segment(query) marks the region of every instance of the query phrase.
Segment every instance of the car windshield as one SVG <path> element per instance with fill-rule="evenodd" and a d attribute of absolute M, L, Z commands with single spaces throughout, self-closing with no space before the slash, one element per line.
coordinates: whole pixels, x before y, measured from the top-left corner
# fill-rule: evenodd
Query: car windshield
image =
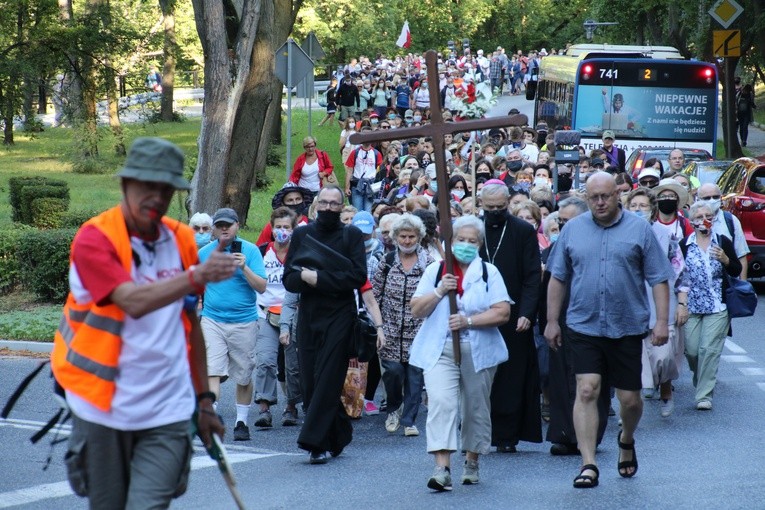
<path fill-rule="evenodd" d="M 756 170 L 751 177 L 749 184 L 749 189 L 753 192 L 761 195 L 765 195 L 765 168 L 761 167 Z"/>
<path fill-rule="evenodd" d="M 718 163 L 711 163 L 699 164 L 697 168 L 697 174 L 696 176 L 699 180 L 701 184 L 710 183 L 716 183 L 719 178 L 728 165 L 723 162 Z"/>

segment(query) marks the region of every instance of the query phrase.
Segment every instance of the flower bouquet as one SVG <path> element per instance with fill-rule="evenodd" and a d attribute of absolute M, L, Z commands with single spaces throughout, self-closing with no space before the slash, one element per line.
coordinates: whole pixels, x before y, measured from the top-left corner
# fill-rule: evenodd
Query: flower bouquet
<path fill-rule="evenodd" d="M 459 120 L 474 119 L 482 118 L 489 109 L 496 104 L 498 95 L 491 87 L 488 82 L 483 82 L 476 85 L 472 82 L 469 82 L 466 89 L 463 89 L 461 94 L 456 94 L 461 103 L 458 109 L 458 116 Z"/>

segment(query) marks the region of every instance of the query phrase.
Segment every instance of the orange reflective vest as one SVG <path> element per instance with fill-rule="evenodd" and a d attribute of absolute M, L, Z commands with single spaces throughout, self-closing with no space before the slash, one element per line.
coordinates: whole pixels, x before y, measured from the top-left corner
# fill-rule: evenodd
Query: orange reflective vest
<path fill-rule="evenodd" d="M 93 302 L 77 303 L 70 291 L 63 310 L 63 314 L 54 337 L 54 345 L 51 357 L 51 365 L 56 380 L 64 389 L 77 395 L 104 412 L 110 411 L 112 399 L 116 389 L 115 379 L 119 369 L 118 364 L 122 341 L 121 333 L 126 313 L 114 304 L 100 306 Z M 132 249 L 126 223 L 121 207 L 117 206 L 87 221 L 83 226 L 92 225 L 99 229 L 113 245 L 125 270 L 130 274 L 132 267 Z M 162 222 L 174 233 L 184 270 L 199 261 L 193 231 L 187 226 L 175 220 L 163 217 Z M 191 323 L 183 310 L 181 315 L 188 344 Z M 71 253 L 77 240 L 75 235 L 70 252 L 70 265 L 72 261 Z"/>

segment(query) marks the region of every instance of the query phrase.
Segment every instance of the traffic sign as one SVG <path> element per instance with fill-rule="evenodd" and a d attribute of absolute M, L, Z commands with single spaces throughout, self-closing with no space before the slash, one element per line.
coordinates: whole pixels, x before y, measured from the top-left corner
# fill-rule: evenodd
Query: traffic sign
<path fill-rule="evenodd" d="M 321 60 L 326 57 L 325 53 L 313 31 L 311 31 L 301 45 L 301 47 L 306 53 L 309 57 L 315 61 Z"/>
<path fill-rule="evenodd" d="M 713 30 L 713 45 L 714 55 L 717 57 L 741 57 L 741 30 Z"/>
<path fill-rule="evenodd" d="M 290 38 L 276 51 L 275 58 L 275 74 L 280 81 L 286 85 L 289 90 L 296 86 L 309 72 L 313 72 L 314 64 L 310 57 Z"/>
<path fill-rule="evenodd" d="M 712 18 L 716 20 L 723 28 L 727 29 L 743 12 L 743 7 L 734 0 L 717 0 L 708 12 Z"/>

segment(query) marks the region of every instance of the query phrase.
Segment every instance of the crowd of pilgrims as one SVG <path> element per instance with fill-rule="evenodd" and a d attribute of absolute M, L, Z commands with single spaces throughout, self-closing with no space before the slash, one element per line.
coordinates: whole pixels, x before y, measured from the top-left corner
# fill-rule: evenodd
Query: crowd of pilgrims
<path fill-rule="evenodd" d="M 363 407 L 344 407 L 358 418 L 382 413 L 381 432 L 412 437 L 420 435 L 417 416 L 427 411 L 427 451 L 435 456 L 436 469 L 427 486 L 435 490 L 451 490 L 449 454 L 462 449 L 466 454 L 461 483 L 478 483 L 478 457 L 491 451 L 516 453 L 519 442 L 543 442 L 543 423 L 554 455 L 579 454 L 571 415 L 576 384 L 570 367 L 551 350 L 543 334 L 546 320 L 546 262 L 564 226 L 577 214 L 591 214 L 586 185 L 590 176 L 608 174 L 613 177 L 624 214 L 636 214 L 650 224 L 675 274 L 671 282 L 670 341 L 663 347 L 652 346 L 649 334 L 643 344 L 643 397 L 658 399 L 661 417 L 670 416 L 674 408 L 672 381 L 679 377 L 685 356 L 694 375 L 696 409 L 711 409 L 719 357 L 730 321 L 706 322 L 726 312 L 719 289 L 723 270 L 730 272 L 739 257 L 716 233 L 733 237 L 727 218 L 721 222 L 719 192 L 712 184 L 699 187 L 681 171 L 664 169 L 661 162 L 649 162 L 638 180 L 623 171 L 624 160 L 613 146 L 613 134 L 605 133 L 603 147 L 587 153 L 581 147 L 579 165 L 555 164 L 554 128 L 541 123 L 531 128 L 515 110 L 508 113 L 519 121 L 509 128 L 444 136 L 454 272 L 447 274 L 444 269 L 445 241 L 440 235 L 434 145 L 429 137 L 352 145 L 350 134 L 428 123 L 431 106 L 417 91 L 428 85 L 419 58 L 351 62 L 341 77 L 342 85 L 368 91 L 367 101 L 342 113 L 340 136 L 334 141 L 306 137 L 288 182 L 272 198 L 273 211 L 257 241 L 261 253 L 276 252 L 267 266 L 268 301 L 257 304 L 280 312 L 280 350 L 294 342 L 301 349 L 299 296 L 285 290 L 282 278 L 293 234 L 305 225 L 338 220 L 361 231 L 366 263 L 366 282 L 357 289 L 356 305 L 369 312 L 378 329 L 377 355 L 367 364 L 348 362 L 362 374 Z M 482 77 L 483 52 L 476 58 L 449 60 L 440 69 L 442 98 Z M 285 410 L 284 425 L 295 425 L 300 401 L 297 358 L 280 356 L 278 373 L 291 407 Z M 607 389 L 599 402 L 601 439 L 608 415 L 614 415 Z M 461 364 L 455 365 L 450 330 L 460 330 Z M 345 181 L 337 178 L 328 150 L 339 154 L 345 167 Z M 522 55 L 514 55 L 502 69 L 509 82 Z M 450 315 L 445 294 L 458 293 L 458 314 Z M 199 213 L 190 222 L 198 233 L 211 218 Z M 326 122 L 341 107 L 331 94 Z M 724 245 L 729 264 L 720 264 L 715 247 Z M 326 462 L 323 451 L 311 451 L 311 462 Z M 457 112 L 447 106 L 442 112 L 448 122 Z M 515 94 L 523 84 L 522 78 L 507 91 Z M 341 452 L 345 444 L 338 444 L 332 456 Z M 199 235 L 201 245 L 209 241 L 209 236 Z"/>

